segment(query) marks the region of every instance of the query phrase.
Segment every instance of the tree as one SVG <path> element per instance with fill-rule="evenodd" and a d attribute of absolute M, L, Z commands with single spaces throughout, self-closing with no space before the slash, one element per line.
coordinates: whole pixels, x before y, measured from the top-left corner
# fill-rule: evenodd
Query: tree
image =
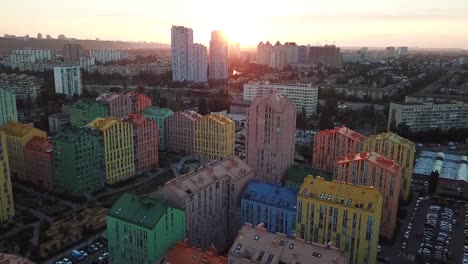
<path fill-rule="evenodd" d="M 31 96 L 28 93 L 25 103 L 25 108 L 27 109 L 31 109 L 33 108 L 33 104 Z"/>
<path fill-rule="evenodd" d="M 206 99 L 207 98 L 201 97 L 200 98 L 198 102 L 198 111 L 200 115 L 207 115 L 209 113 L 208 108 L 208 103 Z"/>
<path fill-rule="evenodd" d="M 165 97 L 161 97 L 159 103 L 159 107 L 166 107 L 168 106 L 167 99 Z"/>
<path fill-rule="evenodd" d="M 396 121 L 397 120 L 393 119 L 392 120 L 389 127 L 389 132 L 396 132 Z"/>
<path fill-rule="evenodd" d="M 152 92 L 152 96 L 153 104 L 157 103 L 158 101 L 159 103 L 160 98 L 160 94 L 158 90 L 157 89 L 153 89 Z"/>
<path fill-rule="evenodd" d="M 138 85 L 136 89 L 135 90 L 136 93 L 145 93 L 145 90 L 143 86 L 142 85 Z"/>
<path fill-rule="evenodd" d="M 333 116 L 328 113 L 327 111 L 322 111 L 324 112 L 320 113 L 319 124 L 319 128 L 320 130 L 329 129 L 333 128 L 334 126 Z"/>
<path fill-rule="evenodd" d="M 307 117 L 305 108 L 303 106 L 301 113 L 300 111 L 297 115 L 296 124 L 296 128 L 305 129 L 307 128 Z"/>
<path fill-rule="evenodd" d="M 437 187 L 439 179 L 439 172 L 437 171 L 432 171 L 430 176 L 428 186 L 428 190 L 431 195 L 434 194 L 437 189 Z"/>
<path fill-rule="evenodd" d="M 109 90 L 109 92 L 114 93 L 119 93 L 121 89 L 118 87 L 111 87 Z"/>
<path fill-rule="evenodd" d="M 407 139 L 413 138 L 412 137 L 411 129 L 406 123 L 402 122 L 401 123 L 400 122 L 396 128 L 396 133 L 400 136 Z"/>

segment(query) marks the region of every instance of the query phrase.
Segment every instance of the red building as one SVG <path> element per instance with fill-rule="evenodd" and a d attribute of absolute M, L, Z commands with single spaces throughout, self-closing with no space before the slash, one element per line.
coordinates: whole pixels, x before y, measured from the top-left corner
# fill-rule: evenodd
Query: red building
<path fill-rule="evenodd" d="M 148 107 L 152 105 L 152 101 L 149 97 L 144 94 L 140 93 L 130 92 L 125 95 L 130 98 L 131 104 L 131 112 L 132 114 L 141 115 L 142 112 Z"/>
<path fill-rule="evenodd" d="M 227 257 L 219 256 L 215 253 L 217 252 L 216 248 L 212 247 L 205 251 L 200 248 L 190 247 L 188 242 L 187 240 L 177 243 L 166 255 L 159 263 L 164 264 L 223 264 L 227 264 Z"/>
<path fill-rule="evenodd" d="M 156 122 L 148 118 L 138 115 L 134 114 L 130 114 L 125 120 L 133 125 L 134 131 L 133 140 L 134 138 L 134 148 L 135 166 L 136 174 L 140 174 L 148 171 L 158 166 L 158 131 Z"/>
<path fill-rule="evenodd" d="M 53 189 L 53 167 L 52 162 L 53 152 L 53 146 L 52 142 L 44 138 L 34 136 L 25 146 L 24 151 L 24 160 L 26 177 L 25 178 L 34 184 L 42 187 L 50 191 Z"/>

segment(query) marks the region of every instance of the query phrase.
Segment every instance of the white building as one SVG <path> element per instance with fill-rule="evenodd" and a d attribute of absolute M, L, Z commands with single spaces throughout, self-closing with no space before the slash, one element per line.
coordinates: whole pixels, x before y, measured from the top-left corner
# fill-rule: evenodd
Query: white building
<path fill-rule="evenodd" d="M 302 111 L 302 109 L 305 109 L 307 116 L 315 115 L 316 114 L 318 99 L 318 87 L 311 84 L 271 84 L 268 82 L 252 82 L 244 84 L 243 97 L 243 101 L 253 101 L 257 97 L 269 93 L 270 90 L 275 90 L 285 97 L 291 100 L 294 104 L 298 112 Z"/>
<path fill-rule="evenodd" d="M 69 67 L 54 67 L 54 71 L 55 91 L 57 93 L 62 93 L 67 95 L 72 96 L 76 94 L 81 95 L 82 90 L 81 71 L 81 66 L 71 66 Z"/>
<path fill-rule="evenodd" d="M 171 31 L 171 41 L 172 63 L 172 67 L 173 81 L 190 81 L 194 80 L 194 72 L 193 51 L 194 47 L 193 42 L 193 29 L 180 26 L 172 26 Z"/>
<path fill-rule="evenodd" d="M 299 46 L 294 42 L 287 42 L 283 45 L 284 55 L 284 65 L 296 64 L 299 63 Z"/>
<path fill-rule="evenodd" d="M 117 61 L 122 60 L 128 58 L 128 53 L 124 51 L 120 50 L 90 50 L 90 57 L 94 57 L 96 61 L 102 62 Z"/>
<path fill-rule="evenodd" d="M 402 57 L 408 54 L 408 47 L 397 47 L 397 53 L 398 57 Z"/>
<path fill-rule="evenodd" d="M 282 45 L 278 40 L 275 45 L 272 48 L 271 54 L 271 58 L 270 67 L 272 68 L 281 70 L 286 66 L 285 61 L 285 50 Z"/>
<path fill-rule="evenodd" d="M 95 65 L 95 59 L 94 57 L 86 56 L 81 56 L 83 57 L 79 57 L 79 61 L 80 65 L 84 70 L 89 71 L 90 71 L 92 65 Z"/>
<path fill-rule="evenodd" d="M 201 44 L 194 44 L 193 47 L 193 52 L 194 76 L 193 81 L 196 82 L 207 82 L 207 47 Z"/>
<path fill-rule="evenodd" d="M 50 61 L 52 58 L 52 54 L 50 50 L 28 49 L 22 49 L 20 50 L 13 50 L 10 58 L 11 62 L 11 67 L 13 68 L 17 68 L 21 67 L 23 63 L 32 63 Z"/>
<path fill-rule="evenodd" d="M 49 131 L 51 135 L 55 135 L 59 133 L 66 127 L 70 125 L 70 115 L 68 114 L 62 113 L 59 113 L 55 114 L 49 115 L 48 119 L 49 123 Z"/>
<path fill-rule="evenodd" d="M 228 80 L 228 43 L 222 31 L 212 31 L 211 35 L 210 46 L 210 52 L 209 57 L 210 55 L 209 66 L 209 80 Z"/>
<path fill-rule="evenodd" d="M 271 52 L 272 46 L 270 42 L 266 42 L 265 44 L 262 42 L 260 42 L 257 46 L 256 62 L 257 64 L 270 66 L 271 62 Z"/>

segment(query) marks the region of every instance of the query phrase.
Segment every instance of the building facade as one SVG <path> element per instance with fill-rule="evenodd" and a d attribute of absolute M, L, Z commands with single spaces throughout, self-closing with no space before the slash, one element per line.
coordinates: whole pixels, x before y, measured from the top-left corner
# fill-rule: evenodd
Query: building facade
<path fill-rule="evenodd" d="M 130 123 L 124 122 L 120 119 L 111 117 L 107 118 L 97 118 L 88 124 L 87 126 L 99 132 L 99 137 L 101 141 L 101 146 L 103 150 L 103 154 L 105 167 L 106 184 L 114 184 L 128 179 L 134 176 L 135 171 L 134 144 L 133 137 L 134 131 L 133 127 Z"/>
<path fill-rule="evenodd" d="M 128 57 L 128 53 L 126 51 L 118 50 L 91 50 L 89 51 L 90 57 L 94 57 L 96 61 L 102 62 L 104 63 L 112 61 L 118 61 L 129 58 Z"/>
<path fill-rule="evenodd" d="M 228 70 L 228 45 L 227 40 L 222 31 L 212 31 L 211 34 L 209 58 L 209 80 L 227 80 L 229 75 Z"/>
<path fill-rule="evenodd" d="M 85 127 L 73 128 L 65 130 L 53 139 L 54 157 L 53 156 L 54 174 L 54 186 L 56 190 L 79 194 L 91 193 L 100 189 L 104 186 L 105 178 L 102 144 L 98 132 Z"/>
<path fill-rule="evenodd" d="M 165 150 L 166 148 L 166 120 L 174 114 L 175 113 L 168 108 L 151 107 L 147 107 L 142 113 L 142 115 L 148 118 L 149 118 L 157 123 L 158 135 L 158 145 L 160 150 Z"/>
<path fill-rule="evenodd" d="M 121 118 L 125 118 L 128 114 L 132 113 L 132 100 L 130 96 L 122 95 L 123 94 L 109 93 L 104 93 L 106 94 L 101 94 L 96 100 L 96 101 L 101 102 L 106 106 L 108 113 L 110 117 Z"/>
<path fill-rule="evenodd" d="M 314 138 L 313 149 L 313 155 L 312 164 L 313 168 L 318 170 L 332 172 L 336 162 L 341 157 L 351 154 L 359 153 L 362 147 L 360 143 L 364 140 L 364 136 L 346 127 L 336 127 L 333 129 L 328 129 L 320 131 Z"/>
<path fill-rule="evenodd" d="M 227 249 L 231 243 L 236 237 L 241 226 L 241 209 L 240 204 L 241 196 L 249 181 L 253 179 L 255 172 L 237 157 L 231 157 L 225 160 L 209 164 L 196 172 L 183 175 L 172 180 L 166 183 L 164 187 L 150 194 L 149 197 L 154 197 L 167 200 L 168 204 L 185 211 L 186 223 L 186 234 L 189 241 L 190 245 L 206 249 L 213 245 L 220 251 Z"/>
<path fill-rule="evenodd" d="M 414 143 L 393 133 L 388 132 L 377 135 L 370 136 L 363 140 L 362 144 L 363 146 L 363 151 L 376 151 L 389 159 L 397 162 L 402 167 L 402 176 L 400 194 L 401 198 L 405 201 L 407 201 L 409 197 L 414 163 L 416 147 Z"/>
<path fill-rule="evenodd" d="M 105 105 L 99 102 L 87 100 L 80 100 L 75 103 L 69 108 L 70 122 L 71 126 L 79 128 L 80 127 L 85 126 L 90 122 L 99 117 L 108 117 L 108 111 L 105 106 Z"/>
<path fill-rule="evenodd" d="M 272 46 L 270 42 L 268 41 L 265 43 L 261 42 L 257 45 L 256 62 L 257 64 L 270 66 L 271 64 L 271 52 Z"/>
<path fill-rule="evenodd" d="M 22 99 L 25 104 L 29 99 L 31 102 L 34 106 L 36 103 L 36 99 L 40 92 L 43 80 L 37 76 L 33 76 L 24 74 L 14 74 L 0 73 L 0 89 L 4 89 L 14 93 L 17 99 Z"/>
<path fill-rule="evenodd" d="M 87 71 L 91 71 L 93 65 L 95 65 L 95 59 L 94 57 L 84 56 L 80 56 L 79 59 L 79 63 L 82 68 Z"/>
<path fill-rule="evenodd" d="M 49 125 L 49 131 L 52 136 L 57 134 L 64 130 L 64 129 L 70 125 L 70 116 L 69 114 L 61 113 L 57 113 L 59 114 L 55 114 L 49 115 L 48 119 Z"/>
<path fill-rule="evenodd" d="M 173 81 L 192 81 L 194 78 L 194 57 L 193 50 L 194 52 L 193 37 L 193 29 L 180 26 L 172 26 L 171 31 L 171 41 L 172 63 L 172 67 Z"/>
<path fill-rule="evenodd" d="M 63 58 L 65 62 L 78 62 L 83 55 L 84 55 L 84 51 L 83 47 L 79 44 L 65 44 L 62 52 L 63 54 Z M 81 62 L 80 60 L 80 64 L 81 66 Z"/>
<path fill-rule="evenodd" d="M 272 90 L 275 90 L 279 93 L 293 102 L 295 106 L 297 112 L 302 112 L 304 109 L 308 117 L 317 114 L 318 94 L 318 87 L 314 86 L 311 84 L 271 84 L 268 82 L 251 82 L 244 85 L 243 96 L 243 100 L 248 101 L 253 101 L 257 97 L 262 95 L 267 94 Z"/>
<path fill-rule="evenodd" d="M 296 110 L 292 102 L 272 89 L 268 94 L 264 94 L 256 98 L 247 110 L 246 147 L 246 160 L 249 166 L 256 170 L 256 176 L 267 182 L 278 183 L 282 180 L 287 170 L 294 162 L 295 150 L 296 114 Z"/>
<path fill-rule="evenodd" d="M 69 67 L 54 67 L 55 92 L 58 93 L 64 94 L 68 96 L 81 95 L 82 89 L 81 71 L 81 67 L 77 66 L 71 66 Z"/>
<path fill-rule="evenodd" d="M 152 105 L 152 99 L 150 98 L 146 95 L 142 93 L 130 92 L 125 95 L 130 98 L 130 113 L 132 114 L 141 115 L 141 114 L 144 110 Z"/>
<path fill-rule="evenodd" d="M 323 245 L 333 245 L 337 248 L 343 251 L 349 263 L 362 264 L 360 263 L 376 264 L 379 239 L 379 228 L 382 209 L 383 199 L 382 195 L 377 188 L 350 185 L 335 181 L 327 181 L 322 178 L 309 176 L 305 180 L 298 194 L 297 201 L 297 216 L 296 231 L 297 237 L 303 239 L 309 243 L 317 243 Z"/>
<path fill-rule="evenodd" d="M 0 253 L 0 263 L 9 264 L 35 264 L 35 263 L 23 257 L 9 254 L 4 253 Z"/>
<path fill-rule="evenodd" d="M 297 190 L 278 185 L 261 182 L 257 180 L 252 180 L 243 192 L 241 200 L 242 224 L 249 223 L 255 226 L 262 224 L 263 226 L 268 232 L 285 234 L 291 236 L 295 233 Z"/>
<path fill-rule="evenodd" d="M 193 52 L 194 76 L 193 81 L 199 83 L 206 83 L 207 81 L 207 50 L 206 46 L 205 46 L 201 44 L 194 44 L 193 47 Z"/>
<path fill-rule="evenodd" d="M 206 250 L 200 249 L 202 248 L 191 247 L 187 240 L 178 243 L 168 251 L 166 255 L 162 258 L 159 264 L 174 264 L 178 263 L 191 264 L 207 263 L 212 264 L 227 264 L 227 258 L 223 256 L 218 256 L 216 248 L 212 247 Z"/>
<path fill-rule="evenodd" d="M 202 116 L 196 112 L 191 110 L 182 111 L 176 112 L 171 116 L 166 119 L 166 125 L 165 123 L 167 133 L 166 136 L 167 141 L 166 143 L 168 151 L 178 152 L 182 152 L 188 154 L 194 154 L 195 134 L 195 124 Z"/>
<path fill-rule="evenodd" d="M 29 49 L 21 49 L 17 50 L 13 50 L 11 55 L 10 57 L 11 61 L 11 65 L 12 69 L 21 67 L 22 62 L 23 63 L 28 63 L 43 62 L 50 61 L 52 58 L 52 54 L 51 50 Z"/>
<path fill-rule="evenodd" d="M 132 114 L 123 120 L 131 123 L 133 127 L 134 155 L 135 161 L 135 174 L 141 174 L 149 171 L 157 167 L 159 163 L 158 154 L 158 136 L 157 123 L 149 118 L 143 116 Z"/>
<path fill-rule="evenodd" d="M 165 202 L 158 200 L 145 197 L 140 197 L 134 194 L 124 193 L 118 201 L 113 206 L 109 212 L 107 218 L 107 231 L 109 255 L 109 263 L 117 264 L 136 263 L 159 263 L 158 260 L 165 255 L 167 251 L 177 243 L 185 238 L 185 218 L 184 211 L 171 207 Z"/>
<path fill-rule="evenodd" d="M 8 150 L 6 136 L 4 131 L 0 130 L 0 186 L 4 187 L 0 189 L 0 222 L 5 221 L 12 217 L 15 211 L 11 180 L 11 175 L 9 167 Z"/>
<path fill-rule="evenodd" d="M 322 46 L 313 46 L 309 47 L 308 55 L 309 57 L 309 63 L 316 64 L 322 64 L 329 67 L 341 67 L 342 65 L 342 61 L 340 52 L 340 48 L 335 46 L 336 45 L 326 45 Z"/>
<path fill-rule="evenodd" d="M 54 186 L 53 185 L 54 178 L 53 177 L 53 166 L 52 162 L 53 158 L 53 145 L 51 141 L 45 138 L 37 137 L 33 137 L 25 146 L 24 150 L 24 154 L 26 178 L 27 181 L 48 191 L 52 191 Z"/>
<path fill-rule="evenodd" d="M 27 176 L 25 170 L 24 148 L 29 141 L 35 136 L 43 138 L 47 138 L 46 132 L 29 125 L 18 123 L 11 122 L 4 125 L 2 129 L 5 133 L 8 152 L 9 167 L 11 173 L 11 177 L 23 180 L 27 180 Z"/>
<path fill-rule="evenodd" d="M 234 155 L 235 147 L 235 122 L 220 114 L 210 114 L 212 115 L 207 115 L 200 118 L 195 123 L 195 142 L 194 147 L 195 155 L 199 157 L 204 157 L 204 158 L 220 160 Z"/>
<path fill-rule="evenodd" d="M 18 121 L 18 117 L 16 103 L 16 97 L 14 93 L 0 88 L 0 126 L 2 126 L 9 122 L 16 122 Z"/>
<path fill-rule="evenodd" d="M 373 151 L 349 154 L 339 159 L 336 164 L 333 176 L 333 179 L 337 181 L 360 186 L 370 186 L 380 190 L 383 196 L 383 201 L 380 230 L 380 235 L 388 239 L 393 239 L 396 226 L 398 206 L 401 182 L 401 168 L 399 164 Z"/>

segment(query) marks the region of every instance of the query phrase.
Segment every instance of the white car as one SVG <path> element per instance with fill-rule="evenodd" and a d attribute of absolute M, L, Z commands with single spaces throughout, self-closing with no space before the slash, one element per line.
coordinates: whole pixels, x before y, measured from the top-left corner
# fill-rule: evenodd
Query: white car
<path fill-rule="evenodd" d="M 80 252 L 83 256 L 85 259 L 88 255 L 85 251 L 81 250 L 80 251 Z"/>

